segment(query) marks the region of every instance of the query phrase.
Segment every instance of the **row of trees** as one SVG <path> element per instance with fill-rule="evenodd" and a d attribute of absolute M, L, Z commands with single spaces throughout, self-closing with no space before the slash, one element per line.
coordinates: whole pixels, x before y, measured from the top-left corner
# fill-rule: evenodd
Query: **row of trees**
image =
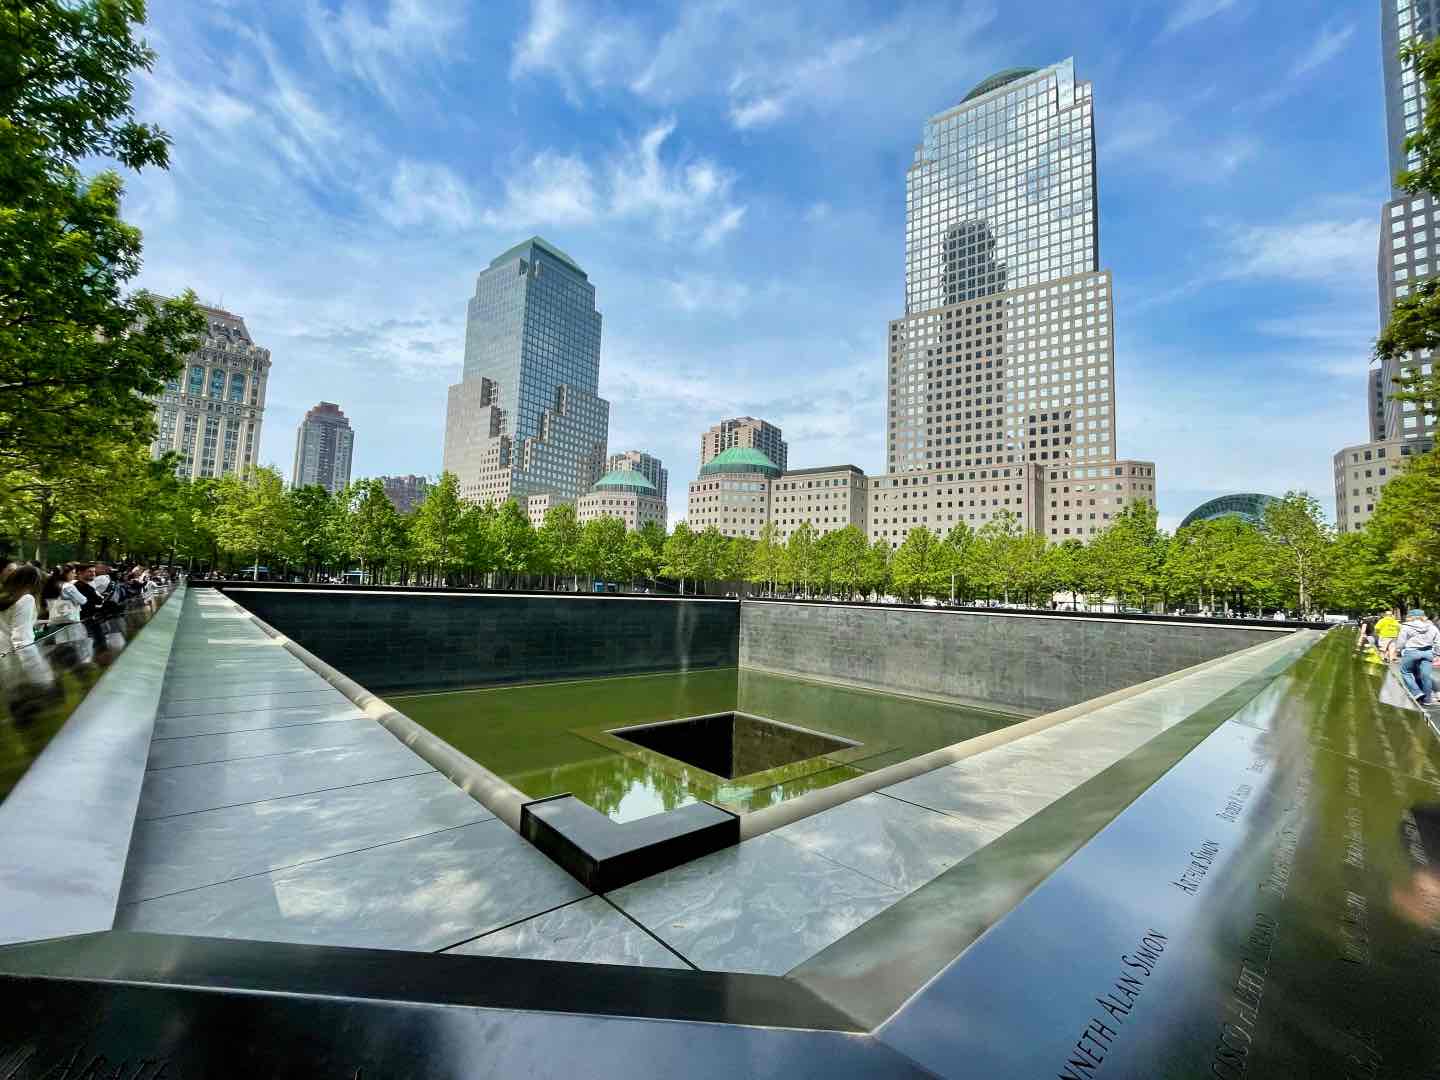
<path fill-rule="evenodd" d="M 680 589 L 746 590 L 807 596 L 933 598 L 1045 606 L 1091 599 L 1140 608 L 1193 606 L 1212 611 L 1357 607 L 1434 595 L 1426 559 L 1398 526 L 1408 515 L 1399 502 L 1425 499 L 1419 486 L 1434 468 L 1426 459 L 1391 485 L 1368 532 L 1335 540 L 1310 496 L 1295 492 L 1272 504 L 1259 527 L 1235 517 L 1193 524 L 1171 536 L 1158 528 L 1153 506 L 1128 506 L 1092 541 L 1051 544 L 1005 513 L 976 530 L 960 524 L 942 534 L 917 526 L 896 550 L 852 527 L 821 535 L 807 523 L 784 540 L 768 525 L 757 539 L 726 537 L 713 528 L 695 532 L 682 522 L 669 534 L 655 524 L 630 532 L 614 517 L 579 523 L 571 506 L 556 506 L 536 529 L 515 502 L 477 507 L 461 500 L 453 475 L 442 475 L 423 504 L 408 515 L 397 513 L 377 480 L 362 480 L 335 496 L 318 487 L 288 489 L 277 471 L 263 467 L 246 478 L 180 481 L 169 467 L 136 454 L 107 485 L 64 492 L 11 490 L 0 519 L 0 536 L 44 562 L 54 543 L 63 557 L 122 556 L 241 573 L 263 566 L 271 573 L 327 580 L 358 572 L 372 582 L 576 588 L 592 579 L 621 583 L 667 579 Z"/>

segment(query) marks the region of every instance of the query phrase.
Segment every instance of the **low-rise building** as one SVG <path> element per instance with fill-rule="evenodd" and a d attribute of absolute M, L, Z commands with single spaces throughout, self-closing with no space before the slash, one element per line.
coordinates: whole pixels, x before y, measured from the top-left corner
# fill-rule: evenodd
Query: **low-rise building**
<path fill-rule="evenodd" d="M 808 521 L 818 536 L 854 525 L 865 532 L 868 520 L 869 482 L 862 470 L 852 464 L 795 470 L 783 473 L 773 482 L 771 494 L 771 519 L 777 527 L 777 539 L 784 540 Z"/>
<path fill-rule="evenodd" d="M 1333 456 L 1337 527 L 1340 534 L 1360 531 L 1373 515 L 1383 486 L 1399 472 L 1410 458 L 1427 452 L 1435 446 L 1432 439 L 1406 439 L 1402 438 L 1360 444 L 1343 448 Z"/>
<path fill-rule="evenodd" d="M 522 505 L 532 526 L 538 528 L 542 525 L 550 509 L 562 505 L 574 505 L 576 500 L 551 492 L 528 495 L 523 501 Z"/>
<path fill-rule="evenodd" d="M 576 501 L 577 520 L 582 524 L 603 517 L 614 517 L 623 521 L 628 530 L 637 530 L 652 521 L 663 529 L 667 526 L 667 507 L 656 486 L 644 475 L 629 469 L 614 469 L 607 473 Z"/>
<path fill-rule="evenodd" d="M 761 451 L 750 447 L 732 447 L 721 452 L 701 466 L 697 479 L 690 484 L 687 520 L 690 528 L 697 531 L 713 526 L 726 536 L 756 538 L 770 519 L 772 485 L 781 474 L 779 467 Z"/>

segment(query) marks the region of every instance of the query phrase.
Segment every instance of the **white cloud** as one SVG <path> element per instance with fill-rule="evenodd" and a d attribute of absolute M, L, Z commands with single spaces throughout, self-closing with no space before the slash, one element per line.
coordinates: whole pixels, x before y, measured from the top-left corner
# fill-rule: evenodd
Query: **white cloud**
<path fill-rule="evenodd" d="M 447 229 L 467 229 L 475 223 L 476 217 L 469 190 L 455 173 L 443 165 L 405 160 L 401 162 L 392 176 L 388 196 L 380 205 L 380 214 L 396 227 L 435 226 Z"/>
<path fill-rule="evenodd" d="M 719 313 L 729 316 L 737 315 L 750 301 L 751 288 L 742 281 L 728 280 L 706 274 L 684 274 L 665 283 L 666 293 L 672 306 L 687 313 Z"/>
<path fill-rule="evenodd" d="M 1164 35 L 1173 34 L 1216 16 L 1234 7 L 1238 0 L 1185 0 L 1176 4 L 1163 30 Z"/>
<path fill-rule="evenodd" d="M 531 0 L 529 21 L 513 47 L 510 75 L 513 80 L 529 75 L 548 74 L 557 79 L 573 102 L 579 102 L 581 84 L 594 89 L 629 82 L 644 64 L 646 42 L 633 20 L 596 10 L 593 6 L 571 0 Z"/>
<path fill-rule="evenodd" d="M 1376 223 L 1363 218 L 1351 220 L 1325 220 L 1268 225 L 1250 225 L 1229 229 L 1230 267 L 1224 276 L 1275 279 L 1304 282 L 1339 283 L 1354 280 L 1358 269 L 1374 265 L 1377 239 Z"/>
<path fill-rule="evenodd" d="M 1301 57 L 1297 60 L 1290 73 L 1291 79 L 1298 79 L 1332 60 L 1342 51 L 1353 35 L 1356 28 L 1352 22 L 1340 26 L 1332 24 L 1322 27 L 1316 39 Z"/>
<path fill-rule="evenodd" d="M 735 130 L 756 130 L 815 111 L 855 104 L 861 113 L 875 111 L 876 103 L 904 95 L 913 81 L 954 80 L 957 52 L 967 57 L 961 68 L 993 69 L 986 47 L 971 39 L 996 16 L 990 0 L 971 0 L 941 12 L 922 0 L 896 6 L 887 19 L 861 34 L 854 33 L 855 21 L 839 9 L 738 3 L 734 0 L 692 0 L 680 6 L 671 24 L 657 30 L 637 17 L 601 7 L 590 0 L 531 0 L 529 20 L 512 48 L 511 78 L 543 73 L 554 79 L 577 105 L 583 91 L 622 87 L 649 104 L 672 107 L 694 98 L 719 97 Z M 945 36 L 932 33 L 937 18 L 945 21 Z"/>
<path fill-rule="evenodd" d="M 393 105 L 401 105 L 413 96 L 403 89 L 429 58 L 448 56 L 451 43 L 464 27 L 466 8 L 462 0 L 390 0 L 381 15 L 373 18 L 359 2 L 344 2 L 336 11 L 310 0 L 306 9 L 306 22 L 332 69 L 349 74 L 368 84 Z"/>
<path fill-rule="evenodd" d="M 729 199 L 735 176 L 708 159 L 674 155 L 668 161 L 663 151 L 676 126 L 672 118 L 653 127 L 611 159 L 608 171 L 611 213 L 620 218 L 641 218 L 653 221 L 664 235 L 699 226 L 702 245 L 712 246 L 737 227 L 745 214 L 745 207 L 734 205 Z"/>
<path fill-rule="evenodd" d="M 747 208 L 732 201 L 733 174 L 706 158 L 666 152 L 676 125 L 671 119 L 654 126 L 634 141 L 625 141 L 596 167 L 577 154 L 543 150 L 504 169 L 502 200 L 478 212 L 471 187 L 446 165 L 405 160 L 396 168 L 379 203 L 381 215 L 396 227 L 429 226 L 463 229 L 479 224 L 507 231 L 525 227 L 577 227 L 620 221 L 640 221 L 650 224 L 661 238 L 691 238 L 703 248 L 714 247 L 741 224 Z"/>
<path fill-rule="evenodd" d="M 793 63 L 782 64 L 764 63 L 735 75 L 730 82 L 730 115 L 733 126 L 742 130 L 776 122 L 794 105 L 802 101 L 829 97 L 845 79 L 847 71 L 855 62 L 879 47 L 879 42 L 860 36 L 851 36 L 833 42 L 819 52 Z"/>
<path fill-rule="evenodd" d="M 498 208 L 487 210 L 484 216 L 486 223 L 497 227 L 582 225 L 593 222 L 599 214 L 600 195 L 596 190 L 592 170 L 581 157 L 544 150 L 505 178 L 505 199 Z"/>

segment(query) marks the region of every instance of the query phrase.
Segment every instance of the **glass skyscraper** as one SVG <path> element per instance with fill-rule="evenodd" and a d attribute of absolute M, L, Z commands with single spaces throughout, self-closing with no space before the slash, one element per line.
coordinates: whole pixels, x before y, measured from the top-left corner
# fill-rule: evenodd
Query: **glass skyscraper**
<path fill-rule="evenodd" d="M 1073 59 L 1046 68 L 1005 70 L 981 82 L 957 105 L 929 119 L 907 175 L 905 316 L 891 322 L 888 335 L 887 475 L 871 479 L 871 535 L 897 545 L 915 524 L 943 531 L 961 523 L 977 528 L 1007 513 L 1053 540 L 1092 536 L 1128 501 L 1156 498 L 1153 463 L 1116 460 L 1114 382 L 1113 292 L 1109 273 L 1099 268 L 1099 231 L 1091 85 L 1075 78 Z"/>
<path fill-rule="evenodd" d="M 912 313 L 1099 268 L 1093 126 L 1089 84 L 1075 81 L 1072 59 L 1043 70 L 1013 69 L 984 80 L 957 106 L 930 119 L 907 176 L 906 311 Z"/>
<path fill-rule="evenodd" d="M 587 491 L 602 473 L 608 434 L 609 404 L 597 396 L 601 317 L 595 306 L 595 288 L 573 259 L 536 236 L 498 255 L 478 276 L 475 293 L 469 302 L 462 382 L 450 387 L 443 468 L 457 475 L 462 496 L 477 502 L 499 501 L 551 493 L 572 500 Z"/>

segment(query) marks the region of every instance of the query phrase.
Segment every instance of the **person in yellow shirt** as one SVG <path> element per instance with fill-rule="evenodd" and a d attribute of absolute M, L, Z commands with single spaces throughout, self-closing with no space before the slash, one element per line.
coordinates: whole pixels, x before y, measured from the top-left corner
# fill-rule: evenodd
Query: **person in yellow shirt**
<path fill-rule="evenodd" d="M 1393 647 L 1400 631 L 1400 623 L 1391 610 L 1387 610 L 1377 623 L 1375 629 L 1378 642 L 1378 647 L 1383 657 L 1388 661 L 1392 659 Z"/>

